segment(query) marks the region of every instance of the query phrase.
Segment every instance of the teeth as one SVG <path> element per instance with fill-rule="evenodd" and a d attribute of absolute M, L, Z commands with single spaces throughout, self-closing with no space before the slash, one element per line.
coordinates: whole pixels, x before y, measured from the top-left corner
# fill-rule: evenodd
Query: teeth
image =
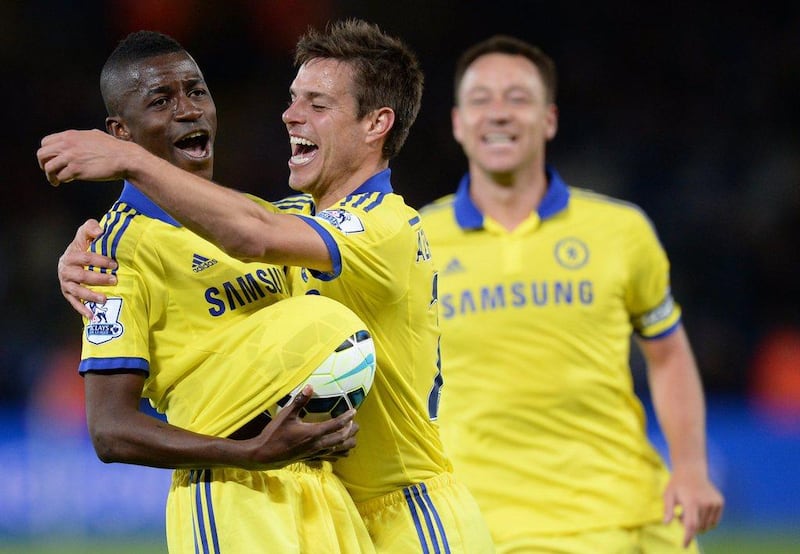
<path fill-rule="evenodd" d="M 508 143 L 513 141 L 512 136 L 504 133 L 494 133 L 490 134 L 486 134 L 484 138 L 485 142 L 492 144 L 504 143 Z"/>
<path fill-rule="evenodd" d="M 201 131 L 198 131 L 191 133 L 183 138 L 183 140 L 189 139 L 197 137 L 201 137 L 205 136 L 205 133 Z"/>
<path fill-rule="evenodd" d="M 294 145 L 315 146 L 316 146 L 316 144 L 309 140 L 301 137 L 294 136 L 290 136 L 290 144 Z"/>

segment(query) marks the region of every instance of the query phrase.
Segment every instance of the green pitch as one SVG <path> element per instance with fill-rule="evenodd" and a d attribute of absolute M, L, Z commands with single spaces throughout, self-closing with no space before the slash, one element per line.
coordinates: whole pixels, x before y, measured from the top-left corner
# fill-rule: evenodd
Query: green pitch
<path fill-rule="evenodd" d="M 788 529 L 769 532 L 762 530 L 743 532 L 730 532 L 720 529 L 701 538 L 702 554 L 797 554 L 800 550 L 800 533 Z M 124 538 L 119 540 L 97 541 L 68 539 L 63 541 L 53 540 L 46 542 L 20 542 L 0 544 L 0 554 L 167 554 L 166 543 L 162 540 L 153 539 L 139 542 L 133 538 Z"/>

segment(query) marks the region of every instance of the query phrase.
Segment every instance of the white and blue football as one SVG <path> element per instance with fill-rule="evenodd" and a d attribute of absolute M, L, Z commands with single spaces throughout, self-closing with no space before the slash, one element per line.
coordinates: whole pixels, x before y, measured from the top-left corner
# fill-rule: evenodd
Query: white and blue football
<path fill-rule="evenodd" d="M 370 390 L 373 383 L 376 369 L 376 355 L 374 343 L 368 331 L 362 330 L 349 337 L 328 356 L 311 374 L 308 378 L 274 406 L 268 410 L 268 414 L 277 414 L 280 409 L 288 404 L 307 383 L 313 387 L 313 395 L 301 413 L 304 420 L 311 422 L 323 421 L 340 415 L 350 409 L 359 407 Z"/>

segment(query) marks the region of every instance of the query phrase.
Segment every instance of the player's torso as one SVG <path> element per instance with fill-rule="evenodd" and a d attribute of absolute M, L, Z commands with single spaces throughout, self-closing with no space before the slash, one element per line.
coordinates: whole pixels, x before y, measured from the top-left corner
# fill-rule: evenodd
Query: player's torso
<path fill-rule="evenodd" d="M 640 217 L 610 202 L 573 194 L 567 209 L 542 221 L 536 213 L 510 233 L 489 220 L 484 229 L 464 230 L 456 224 L 451 205 L 445 203 L 425 212 L 423 221 L 440 274 L 439 287 L 444 385 L 441 416 L 442 436 L 455 464 L 486 508 L 486 501 L 492 506 L 494 521 L 512 521 L 519 512 L 507 511 L 502 506 L 529 502 L 527 489 L 519 485 L 522 478 L 544 485 L 537 491 L 537 511 L 545 504 L 552 521 L 537 515 L 537 523 L 557 530 L 560 519 L 570 526 L 574 506 L 560 476 L 569 475 L 574 484 L 594 466 L 627 468 L 633 458 L 636 465 L 659 466 L 643 439 L 641 408 L 633 393 L 628 362 L 631 326 L 626 300 L 633 279 L 629 236 L 630 220 Z M 520 454 L 520 448 L 528 449 L 530 456 Z M 597 452 L 609 454 L 600 462 Z"/>
<path fill-rule="evenodd" d="M 294 293 L 319 294 L 341 301 L 363 319 L 374 338 L 378 357 L 378 369 L 372 390 L 359 411 L 358 420 L 361 426 L 356 454 L 337 462 L 336 469 L 357 502 L 380 495 L 449 470 L 450 466 L 442 451 L 437 429 L 432 420 L 437 416 L 439 391 L 437 303 L 435 297 L 436 272 L 417 212 L 405 205 L 399 196 L 392 194 L 379 197 L 374 195 L 355 195 L 331 210 L 344 210 L 350 219 L 340 224 L 330 215 L 328 228 L 336 238 L 342 258 L 340 275 L 328 281 L 301 267 L 290 271 Z"/>
<path fill-rule="evenodd" d="M 626 242 L 620 230 L 600 223 L 597 217 L 586 217 L 594 212 L 573 199 L 569 209 L 544 221 L 533 215 L 510 233 L 494 222 L 487 222 L 486 229 L 463 231 L 454 223 L 451 212 L 437 212 L 423 220 L 436 263 L 440 268 L 439 291 L 446 388 L 447 365 L 470 366 L 478 379 L 483 369 L 459 360 L 481 360 L 483 364 L 503 368 L 499 375 L 484 376 L 486 391 L 493 393 L 520 390 L 542 409 L 552 409 L 559 396 L 573 397 L 577 387 L 614 386 L 628 362 L 628 343 L 631 332 L 630 318 L 625 305 L 625 296 L 630 278 L 630 266 L 626 261 Z M 522 359 L 536 360 L 536 364 L 519 364 Z"/>
<path fill-rule="evenodd" d="M 188 348 L 201 345 L 210 336 L 220 333 L 256 310 L 289 296 L 289 290 L 283 268 L 266 264 L 246 263 L 233 259 L 212 244 L 182 227 L 138 213 L 123 205 L 110 213 L 101 222 L 108 230 L 92 247 L 97 251 L 112 255 L 118 262 L 118 285 L 103 290 L 109 297 L 104 318 L 111 321 L 90 322 L 84 335 L 84 358 L 139 357 L 149 360 L 150 373 L 146 391 L 157 399 L 180 377 L 183 369 L 170 362 Z"/>

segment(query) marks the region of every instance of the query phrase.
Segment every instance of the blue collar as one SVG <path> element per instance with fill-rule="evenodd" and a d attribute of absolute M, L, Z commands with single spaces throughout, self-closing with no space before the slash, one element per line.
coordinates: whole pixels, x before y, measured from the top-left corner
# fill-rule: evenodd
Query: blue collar
<path fill-rule="evenodd" d="M 139 212 L 153 219 L 160 220 L 176 227 L 181 227 L 182 225 L 168 214 L 143 193 L 136 188 L 132 183 L 125 181 L 123 190 L 120 196 L 119 201 L 127 204 Z"/>
<path fill-rule="evenodd" d="M 569 190 L 566 184 L 554 168 L 548 165 L 545 168 L 548 183 L 548 187 L 542 200 L 536 211 L 542 220 L 549 218 L 566 208 L 569 200 Z M 462 229 L 481 229 L 483 225 L 483 214 L 470 198 L 470 174 L 466 173 L 462 178 L 455 194 L 454 209 L 457 222 Z"/>
<path fill-rule="evenodd" d="M 348 197 L 360 194 L 367 194 L 375 192 L 383 194 L 388 194 L 394 192 L 390 181 L 391 175 L 391 169 L 387 168 L 374 175 L 369 178 L 356 189 L 348 195 Z M 312 215 L 316 215 L 316 205 L 312 203 L 311 211 Z"/>
<path fill-rule="evenodd" d="M 390 181 L 391 175 L 391 169 L 387 168 L 369 178 L 352 193 L 352 195 L 365 193 L 378 192 L 387 194 L 394 192 Z"/>

